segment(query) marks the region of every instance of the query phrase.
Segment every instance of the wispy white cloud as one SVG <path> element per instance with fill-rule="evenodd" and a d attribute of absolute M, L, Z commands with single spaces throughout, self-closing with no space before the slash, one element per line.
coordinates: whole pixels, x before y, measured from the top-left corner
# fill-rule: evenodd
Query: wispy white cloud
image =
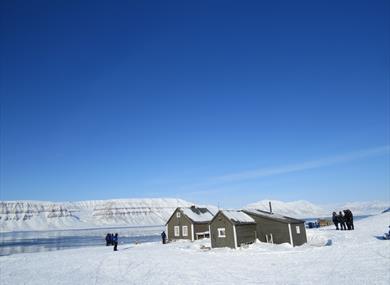
<path fill-rule="evenodd" d="M 175 189 L 176 195 L 180 195 L 184 198 L 189 198 L 197 197 L 201 195 L 212 195 L 218 193 L 225 192 L 223 193 L 241 191 L 242 189 L 240 186 L 242 182 L 259 179 L 265 177 L 280 175 L 291 173 L 298 172 L 330 166 L 349 162 L 357 160 L 361 160 L 372 157 L 388 155 L 390 154 L 390 145 L 361 150 L 340 155 L 331 156 L 315 160 L 300 162 L 301 163 L 290 164 L 245 171 L 241 171 L 219 176 L 212 176 L 199 181 L 198 183 L 181 183 L 178 185 L 172 185 Z"/>
<path fill-rule="evenodd" d="M 390 150 L 390 145 L 362 150 L 341 155 L 324 158 L 316 160 L 308 161 L 295 164 L 284 165 L 275 167 L 265 168 L 247 171 L 232 173 L 226 175 L 214 177 L 210 178 L 210 182 L 214 182 L 212 184 L 218 182 L 222 183 L 240 181 L 255 179 L 263 177 L 271 176 L 303 171 L 313 169 L 349 162 L 350 161 L 362 159 L 370 157 L 379 156 L 389 154 Z"/>

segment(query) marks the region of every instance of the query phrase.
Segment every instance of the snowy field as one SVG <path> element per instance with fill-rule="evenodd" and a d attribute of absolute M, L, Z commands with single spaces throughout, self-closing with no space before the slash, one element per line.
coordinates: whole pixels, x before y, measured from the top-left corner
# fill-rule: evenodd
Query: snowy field
<path fill-rule="evenodd" d="M 386 213 L 355 222 L 356 231 L 337 231 L 332 227 L 308 230 L 309 243 L 303 246 L 294 248 L 287 244 L 275 245 L 260 243 L 236 250 L 228 249 L 207 249 L 210 241 L 206 240 L 195 242 L 176 242 L 164 246 L 159 243 L 131 244 L 120 244 L 118 252 L 113 252 L 111 247 L 96 247 L 26 254 L 18 254 L 0 257 L 0 284 L 150 284 L 352 284 L 390 284 L 390 241 L 377 239 L 387 230 L 390 223 L 390 213 Z M 324 246 L 329 240 L 333 241 L 330 246 Z"/>

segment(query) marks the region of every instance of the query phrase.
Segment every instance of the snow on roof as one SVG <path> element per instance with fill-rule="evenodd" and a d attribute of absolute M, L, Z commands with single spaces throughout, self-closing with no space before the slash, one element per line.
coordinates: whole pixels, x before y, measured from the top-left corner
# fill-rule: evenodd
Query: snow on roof
<path fill-rule="evenodd" d="M 210 222 L 213 217 L 212 213 L 206 208 L 203 208 L 191 207 L 189 208 L 180 208 L 184 215 L 185 215 L 189 218 L 194 222 Z"/>
<path fill-rule="evenodd" d="M 222 210 L 222 213 L 229 219 L 233 222 L 236 223 L 255 223 L 255 220 L 248 215 L 241 211 L 237 210 Z"/>
<path fill-rule="evenodd" d="M 206 209 L 208 209 L 210 213 L 214 216 L 218 213 L 219 209 L 216 207 L 209 207 Z"/>
<path fill-rule="evenodd" d="M 264 211 L 257 209 L 245 209 L 244 211 L 250 214 L 255 214 L 253 215 L 261 216 L 273 219 L 276 219 L 281 221 L 290 223 L 293 222 L 303 222 L 300 220 L 296 219 L 278 214 Z"/>

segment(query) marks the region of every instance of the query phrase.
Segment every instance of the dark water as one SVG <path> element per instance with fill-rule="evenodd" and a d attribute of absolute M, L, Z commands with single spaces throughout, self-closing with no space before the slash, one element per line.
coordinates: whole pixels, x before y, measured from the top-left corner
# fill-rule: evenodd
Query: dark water
<path fill-rule="evenodd" d="M 121 244 L 138 243 L 158 241 L 160 240 L 160 233 L 165 229 L 162 227 L 131 227 L 127 228 L 105 228 L 82 230 L 41 231 L 18 232 L 0 233 L 0 256 L 21 253 L 27 253 L 58 250 L 91 246 L 105 246 L 105 237 L 107 233 L 118 233 L 119 237 L 119 249 Z"/>

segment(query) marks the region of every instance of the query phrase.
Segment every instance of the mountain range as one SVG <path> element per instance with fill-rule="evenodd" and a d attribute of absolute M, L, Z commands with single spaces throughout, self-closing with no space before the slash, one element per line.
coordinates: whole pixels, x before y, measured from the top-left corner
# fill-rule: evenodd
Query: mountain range
<path fill-rule="evenodd" d="M 355 216 L 372 215 L 379 214 L 390 207 L 390 201 L 353 202 L 321 205 L 316 205 L 310 202 L 303 200 L 287 202 L 266 199 L 245 206 L 245 208 L 255 208 L 267 211 L 269 211 L 269 203 L 271 201 L 272 211 L 279 214 L 304 219 L 322 217 L 330 217 L 333 211 L 338 212 L 349 208 Z"/>
<path fill-rule="evenodd" d="M 165 198 L 154 199 L 131 199 L 97 200 L 73 202 L 22 201 L 0 201 L 0 232 L 21 231 L 49 230 L 78 229 L 111 227 L 146 226 L 163 226 L 177 207 L 188 207 L 195 204 L 181 199 Z M 319 206 L 304 200 L 288 202 L 267 199 L 242 207 L 246 208 L 254 208 L 269 211 L 269 202 L 271 202 L 273 212 L 292 217 L 304 219 L 322 217 L 329 217 L 333 211 L 340 211 L 349 208 L 355 215 L 368 215 L 379 214 L 390 207 L 390 202 L 377 201 L 371 202 L 353 202 L 341 204 Z M 207 206 L 214 212 L 218 209 L 214 206 Z"/>
<path fill-rule="evenodd" d="M 28 201 L 6 201 L 0 202 L 0 228 L 1 232 L 10 231 L 41 230 L 95 228 L 102 227 L 144 226 L 164 225 L 166 221 L 177 207 L 187 207 L 193 204 L 180 199 L 117 199 L 115 200 L 98 200 L 74 202 L 66 202 Z"/>

